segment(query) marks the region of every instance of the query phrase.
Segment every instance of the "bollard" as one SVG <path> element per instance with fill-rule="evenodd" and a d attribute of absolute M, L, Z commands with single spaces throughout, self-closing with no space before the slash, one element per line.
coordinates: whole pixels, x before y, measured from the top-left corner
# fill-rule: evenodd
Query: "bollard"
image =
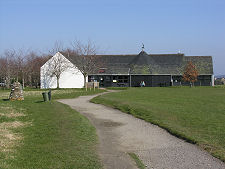
<path fill-rule="evenodd" d="M 47 92 L 43 92 L 42 94 L 43 96 L 44 102 L 48 101 L 48 99 Z"/>
<path fill-rule="evenodd" d="M 51 89 L 49 89 L 48 96 L 48 100 L 51 101 Z"/>

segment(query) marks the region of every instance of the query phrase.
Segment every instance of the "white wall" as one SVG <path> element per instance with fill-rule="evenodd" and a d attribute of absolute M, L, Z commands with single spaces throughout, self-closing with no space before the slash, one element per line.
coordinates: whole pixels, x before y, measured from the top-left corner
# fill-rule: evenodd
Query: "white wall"
<path fill-rule="evenodd" d="M 214 81 L 215 79 L 213 74 L 211 77 L 211 86 L 214 86 Z"/>
<path fill-rule="evenodd" d="M 57 52 L 56 54 L 43 65 L 40 70 L 41 87 L 42 89 L 51 88 L 56 88 L 57 86 L 57 80 L 55 76 L 51 77 L 48 73 L 49 63 L 50 65 L 53 61 L 54 57 L 60 57 L 69 63 L 68 68 L 68 69 L 61 74 L 59 81 L 59 87 L 62 88 L 82 88 L 84 84 L 84 79 L 82 74 L 69 60 L 64 57 L 61 53 Z"/>

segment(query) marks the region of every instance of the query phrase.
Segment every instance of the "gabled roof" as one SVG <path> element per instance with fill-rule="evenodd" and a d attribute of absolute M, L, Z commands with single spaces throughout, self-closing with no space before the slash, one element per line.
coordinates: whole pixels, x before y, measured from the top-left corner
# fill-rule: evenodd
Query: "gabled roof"
<path fill-rule="evenodd" d="M 152 61 L 148 54 L 144 51 L 141 51 L 139 54 L 134 57 L 135 58 L 128 63 L 131 65 L 141 65 L 150 64 L 153 60 Z"/>
<path fill-rule="evenodd" d="M 65 57 L 72 63 L 75 65 L 75 61 L 74 61 L 72 56 L 69 56 L 71 55 L 67 52 L 62 52 L 60 51 L 61 54 Z"/>
<path fill-rule="evenodd" d="M 192 61 L 195 66 L 196 66 L 198 71 L 200 75 L 209 74 L 213 74 L 213 68 L 212 57 L 210 56 L 183 56 L 185 55 L 180 53 L 176 54 L 148 54 L 144 51 L 142 51 L 137 55 L 98 55 L 104 63 L 104 67 L 105 69 L 104 73 L 94 72 L 92 73 L 95 74 L 147 74 L 145 75 L 152 74 L 167 74 L 182 75 L 185 67 L 188 61 Z M 72 61 L 70 56 L 68 59 L 74 64 L 73 59 Z M 62 53 L 66 58 L 68 54 L 64 53 Z"/>
<path fill-rule="evenodd" d="M 188 57 L 184 57 L 184 63 L 186 66 L 187 62 L 191 61 L 195 66 L 196 66 L 199 73 L 200 74 L 213 74 L 213 64 L 212 57 L 210 56 L 186 56 Z"/>

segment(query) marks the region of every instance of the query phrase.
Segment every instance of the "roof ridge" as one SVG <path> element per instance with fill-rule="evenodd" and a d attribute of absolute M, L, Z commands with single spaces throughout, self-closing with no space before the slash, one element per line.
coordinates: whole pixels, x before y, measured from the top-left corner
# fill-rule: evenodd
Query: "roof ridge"
<path fill-rule="evenodd" d="M 187 57 L 213 57 L 211 56 L 184 56 Z"/>
<path fill-rule="evenodd" d="M 147 54 L 150 56 L 165 56 L 178 55 L 184 56 L 184 54 L 182 53 L 176 53 L 172 54 Z"/>
<path fill-rule="evenodd" d="M 137 56 L 137 54 L 124 54 L 118 55 L 120 54 L 115 54 L 109 55 L 111 54 L 104 55 L 98 54 L 95 56 Z"/>

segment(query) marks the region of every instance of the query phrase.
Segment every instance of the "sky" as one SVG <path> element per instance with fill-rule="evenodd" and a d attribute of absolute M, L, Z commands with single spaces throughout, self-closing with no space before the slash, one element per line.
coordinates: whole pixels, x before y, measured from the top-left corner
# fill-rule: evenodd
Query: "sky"
<path fill-rule="evenodd" d="M 145 50 L 148 54 L 173 53 L 181 52 L 188 56 L 212 56 L 214 64 L 214 74 L 217 75 L 225 74 L 225 0 L 0 0 L 0 54 L 7 49 L 31 49 L 39 51 L 47 51 L 54 46 L 55 41 L 59 41 L 63 43 L 65 47 L 70 47 L 71 42 L 75 40 L 79 40 L 85 43 L 90 39 L 98 47 L 99 53 L 110 54 L 137 54 L 141 51 L 142 43 L 145 45 Z"/>

